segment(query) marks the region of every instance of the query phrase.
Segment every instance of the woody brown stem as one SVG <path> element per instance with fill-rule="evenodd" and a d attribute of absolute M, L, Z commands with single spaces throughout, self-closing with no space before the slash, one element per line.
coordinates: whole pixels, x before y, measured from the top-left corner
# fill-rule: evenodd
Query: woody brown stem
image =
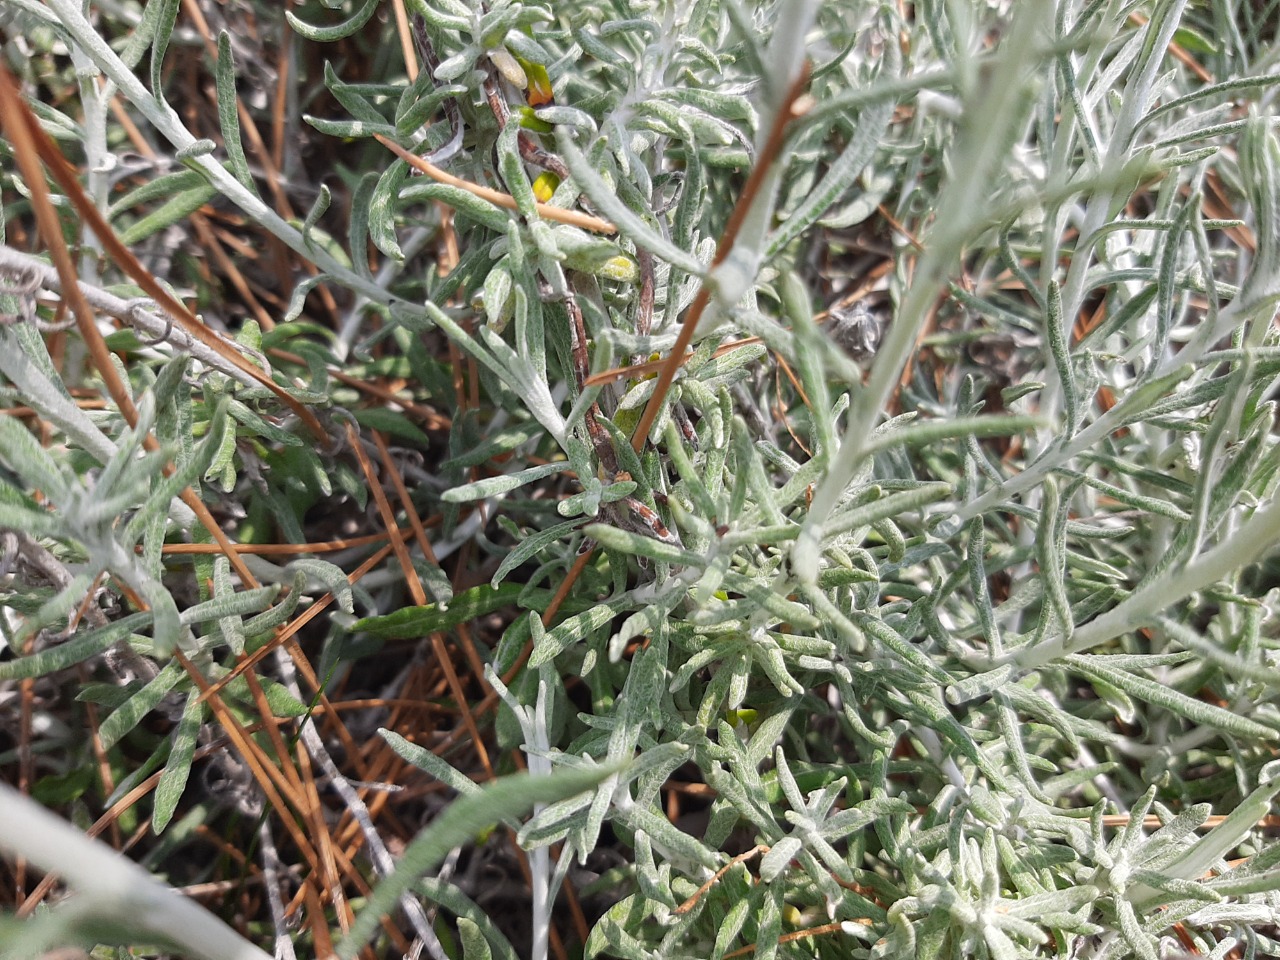
<path fill-rule="evenodd" d="M 721 237 L 711 267 L 711 272 L 726 260 L 732 251 L 738 234 L 783 143 L 786 128 L 793 116 L 793 108 L 809 79 L 809 66 L 805 63 L 776 114 L 767 140 L 751 172 Z M 675 345 L 659 373 L 658 380 L 632 437 L 632 445 L 637 453 L 642 450 L 649 432 L 663 404 L 710 299 L 707 286 L 704 281 L 686 316 Z"/>

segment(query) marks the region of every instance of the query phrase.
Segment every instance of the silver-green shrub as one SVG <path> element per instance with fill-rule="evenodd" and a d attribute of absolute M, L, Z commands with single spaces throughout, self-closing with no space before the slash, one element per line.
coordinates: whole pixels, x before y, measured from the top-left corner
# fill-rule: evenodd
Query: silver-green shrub
<path fill-rule="evenodd" d="M 600 786 L 507 818 L 532 856 L 533 957 L 543 958 L 558 887 L 610 835 L 628 860 L 584 948 L 587 957 L 809 957 L 1264 956 L 1276 954 L 1280 849 L 1258 826 L 1276 792 L 1275 564 L 1269 553 L 1280 532 L 1273 392 L 1280 370 L 1280 147 L 1270 114 L 1278 82 L 1274 3 L 1060 3 L 572 2 L 554 5 L 408 0 L 421 74 L 408 81 L 375 2 L 311 5 L 287 13 L 297 43 L 365 42 L 382 52 L 372 78 L 346 79 L 339 59 L 319 79 L 340 109 L 304 117 L 319 133 L 367 143 L 347 181 L 347 246 L 322 233 L 330 190 L 295 224 L 271 212 L 238 139 L 230 37 L 218 46 L 222 146 L 196 139 L 157 94 L 172 5 L 152 0 L 126 42 L 108 43 L 70 0 L 10 1 L 21 29 L 65 43 L 84 76 L 100 72 L 183 165 L 181 189 L 224 198 L 321 271 L 297 287 L 285 331 L 322 281 L 354 297 L 346 325 L 323 337 L 300 330 L 312 363 L 305 398 L 321 407 L 352 402 L 326 370 L 373 369 L 375 346 L 403 358 L 418 395 L 442 403 L 448 379 L 422 351 L 422 338 L 447 337 L 480 371 L 483 406 L 453 420 L 448 452 L 417 493 L 446 516 L 445 544 L 475 538 L 491 583 L 452 597 L 444 575 L 428 577 L 435 604 L 414 608 L 393 588 L 366 595 L 357 635 L 414 638 L 500 611 L 520 610 L 489 650 L 499 745 L 523 749 L 534 776 Z M 61 463 L 10 420 L 0 425 L 1 521 L 84 571 L 50 596 L 14 584 L 8 642 L 60 621 L 99 572 L 151 598 L 155 614 L 89 626 L 57 651 L 0 663 L 4 677 L 43 675 L 118 644 L 162 665 L 128 715 L 134 724 L 179 682 L 162 658 L 176 645 L 212 670 L 291 613 L 213 569 L 214 596 L 184 607 L 166 593 L 157 543 L 193 523 L 112 412 L 91 421 L 66 406 L 37 336 L 11 326 L 0 370 L 61 433 Z M 210 498 L 243 482 L 236 438 L 254 440 L 305 488 L 333 492 L 328 467 L 295 429 L 270 423 L 271 396 L 217 372 L 205 384 L 198 441 L 181 360 L 147 357 L 133 376 L 186 483 L 200 476 Z M 515 955 L 509 941 L 448 880 L 415 880 L 468 833 L 451 822 L 416 846 L 342 947 L 348 957 L 377 931 L 378 911 L 412 890 L 458 918 L 463 956 Z M 656 387 L 646 371 L 590 381 L 590 375 L 669 354 L 700 288 L 709 294 L 685 362 L 637 451 L 629 441 Z M 371 139 L 376 134 L 515 201 L 513 210 L 418 175 Z M 666 818 L 662 789 L 672 778 L 703 783 L 711 800 L 688 827 Z M 469 798 L 477 784 L 433 754 L 383 730 L 390 747 Z M 44 122 L 99 158 L 111 143 L 49 107 Z M 544 218 L 537 198 L 614 222 L 612 236 Z M 441 275 L 430 246 L 450 208 L 462 259 Z M 95 511 L 42 511 L 32 491 L 80 503 L 89 472 L 102 492 Z M 339 572 L 313 561 L 294 570 L 290 599 Z M 159 225 L 118 205 L 117 228 L 140 241 Z M 731 251 L 720 240 L 752 170 L 757 171 Z M 586 551 L 591 557 L 552 617 L 552 594 Z M 592 709 L 571 701 L 564 679 L 580 677 Z M 152 89 L 133 71 L 152 49 Z M 206 722 L 191 691 L 187 733 Z M 175 745 L 178 792 L 192 760 Z M 337 488 L 362 497 L 349 466 Z M 290 516 L 283 486 L 266 494 Z"/>

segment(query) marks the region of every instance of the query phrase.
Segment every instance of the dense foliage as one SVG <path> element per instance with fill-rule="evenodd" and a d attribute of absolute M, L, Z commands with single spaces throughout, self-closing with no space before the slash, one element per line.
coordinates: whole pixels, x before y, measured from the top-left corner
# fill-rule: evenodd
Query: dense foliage
<path fill-rule="evenodd" d="M 1263 0 L 982 3 L 503 2 L 334 0 L 302 4 L 2 0 L 0 264 L 0 709 L 5 780 L 131 854 L 174 886 L 225 885 L 212 907 L 240 936 L 7 792 L 0 794 L 0 846 L 65 879 L 81 896 L 0 928 L 0 955 L 26 956 L 67 941 L 214 957 L 363 955 L 700 957 L 1257 957 L 1280 953 L 1280 848 L 1266 833 L 1279 728 L 1274 544 L 1280 532 L 1274 390 L 1280 371 L 1280 144 L 1273 126 L 1280 4 Z M 47 894 L 15 859 L 5 882 L 27 912 Z"/>

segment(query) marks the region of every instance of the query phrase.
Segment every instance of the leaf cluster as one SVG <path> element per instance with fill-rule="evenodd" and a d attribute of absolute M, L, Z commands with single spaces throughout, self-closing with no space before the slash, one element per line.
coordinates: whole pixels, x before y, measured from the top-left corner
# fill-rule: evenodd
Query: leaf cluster
<path fill-rule="evenodd" d="M 232 205 L 310 267 L 275 329 L 240 328 L 248 356 L 285 349 L 295 396 L 424 460 L 402 514 L 374 493 L 385 526 L 438 514 L 440 542 L 358 587 L 366 616 L 329 623 L 321 663 L 354 675 L 368 646 L 477 629 L 496 746 L 519 754 L 533 778 L 482 788 L 473 772 L 384 727 L 385 747 L 462 798 L 389 869 L 369 850 L 381 880 L 341 951 L 354 957 L 394 904 L 426 902 L 457 918 L 458 942 L 432 948 L 471 960 L 517 955 L 509 937 L 458 883 L 421 875 L 495 819 L 529 852 L 533 955 L 545 956 L 557 893 L 575 868 L 612 846 L 626 864 L 599 883 L 610 902 L 581 944 L 586 957 L 988 957 L 1161 956 L 1170 937 L 1206 955 L 1274 953 L 1277 848 L 1258 827 L 1276 791 L 1275 542 L 1280 531 L 1274 391 L 1280 369 L 1280 139 L 1262 110 L 1277 82 L 1254 3 L 915 5 L 707 0 L 689 4 L 406 1 L 403 17 L 414 69 L 350 53 L 389 47 L 375 1 L 307 6 L 285 14 L 296 41 L 333 55 L 313 76 L 306 125 L 345 148 L 341 188 L 319 187 L 305 217 L 283 218 L 267 206 L 242 141 L 232 34 L 216 41 L 217 144 L 166 112 L 163 69 L 177 5 L 155 0 L 114 51 L 62 0 L 22 11 L 96 67 L 171 146 L 175 164 L 106 205 L 122 241 L 144 246 L 215 199 Z M 226 557 L 175 570 L 162 548 L 201 535 L 180 492 L 245 503 L 243 534 L 312 540 L 308 508 L 335 498 L 364 515 L 364 448 L 320 453 L 263 389 L 128 345 L 140 423 L 78 410 L 34 322 L 0 328 L 2 387 L 56 430 L 56 454 L 13 415 L 0 420 L 0 523 L 71 574 L 58 583 L 12 578 L 0 679 L 43 677 L 123 645 L 156 669 L 83 691 L 110 707 L 99 731 L 108 749 L 176 694 L 174 728 L 118 791 L 162 767 L 152 828 L 169 825 L 212 720 L 204 680 L 308 724 L 296 687 L 236 667 L 301 611 L 318 583 L 355 613 L 347 569 L 309 557 L 254 588 Z M 310 296 L 332 284 L 352 300 L 346 316 L 322 327 Z M 136 612 L 99 605 L 83 625 L 74 608 L 104 579 Z M 362 408 L 357 382 L 394 378 L 398 408 Z M 50 106 L 44 125 L 99 156 L 92 132 Z M 405 409 L 457 405 L 426 432 Z M 450 175 L 425 177 L 385 140 Z M 6 199 L 31 193 L 6 166 Z M 132 75 L 150 49 L 150 91 Z"/>

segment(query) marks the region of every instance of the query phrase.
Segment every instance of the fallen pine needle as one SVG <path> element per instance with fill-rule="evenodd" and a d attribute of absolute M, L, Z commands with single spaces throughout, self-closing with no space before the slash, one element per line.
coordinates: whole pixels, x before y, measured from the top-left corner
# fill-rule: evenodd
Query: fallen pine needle
<path fill-rule="evenodd" d="M 510 195 L 461 179 L 438 168 L 381 135 L 375 134 L 376 139 L 411 166 L 439 182 L 459 188 L 498 206 L 510 210 L 518 210 L 516 202 Z M 605 220 L 578 212 L 535 201 L 535 207 L 540 217 L 600 233 L 611 234 L 618 232 L 616 226 Z"/>

